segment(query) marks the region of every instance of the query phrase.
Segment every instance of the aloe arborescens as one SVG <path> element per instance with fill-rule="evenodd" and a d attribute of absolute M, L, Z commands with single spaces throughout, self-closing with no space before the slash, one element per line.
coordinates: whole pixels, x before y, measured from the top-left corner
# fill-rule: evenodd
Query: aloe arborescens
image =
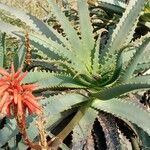
<path fill-rule="evenodd" d="M 51 10 L 61 25 L 64 30 L 65 37 L 58 33 L 52 28 L 46 25 L 41 21 L 30 15 L 22 12 L 16 13 L 15 9 L 10 9 L 6 6 L 0 4 L 0 8 L 11 13 L 26 23 L 34 32 L 30 32 L 29 37 L 32 45 L 44 53 L 36 53 L 42 57 L 47 59 L 39 60 L 38 58 L 34 59 L 31 65 L 48 69 L 50 65 L 55 64 L 58 70 L 49 72 L 39 71 L 29 72 L 29 77 L 23 81 L 32 83 L 36 82 L 40 85 L 37 92 L 46 90 L 61 91 L 58 95 L 53 95 L 47 94 L 47 98 L 42 102 L 44 108 L 44 112 L 50 120 L 47 124 L 47 129 L 53 131 L 54 128 L 58 128 L 60 122 L 71 113 L 75 113 L 68 124 L 59 132 L 55 130 L 55 134 L 63 141 L 72 130 L 73 132 L 72 137 L 72 145 L 73 149 L 83 149 L 88 143 L 91 132 L 95 119 L 100 120 L 101 125 L 105 127 L 104 120 L 110 121 L 102 112 L 109 113 L 118 118 L 130 126 L 134 130 L 134 124 L 136 124 L 149 134 L 150 134 L 150 130 L 149 126 L 150 122 L 150 113 L 142 108 L 139 103 L 133 101 L 128 97 L 128 93 L 137 90 L 141 90 L 150 88 L 150 75 L 137 76 L 138 72 L 145 70 L 149 68 L 149 60 L 145 57 L 149 50 L 149 44 L 150 38 L 148 34 L 133 42 L 132 40 L 137 20 L 145 2 L 144 0 L 130 0 L 130 1 L 123 15 L 106 44 L 101 46 L 101 34 L 96 42 L 93 35 L 89 14 L 88 7 L 86 0 L 78 0 L 78 5 L 80 25 L 80 33 L 78 34 L 53 0 L 49 0 Z M 17 36 L 24 40 L 24 33 L 20 32 L 11 32 L 16 30 L 20 31 L 21 29 L 8 24 L 9 28 L 6 32 L 9 34 Z M 33 127 L 32 123 L 28 130 L 32 133 L 32 139 L 36 139 L 39 133 L 32 132 Z M 112 141 L 117 137 L 109 138 L 111 141 L 107 141 L 108 136 L 106 131 L 107 148 L 111 147 Z M 135 141 L 132 142 L 133 148 L 139 148 L 139 144 L 134 136 Z M 1 29 L 3 32 L 5 23 L 2 22 Z M 120 142 L 116 142 L 119 143 L 118 149 L 124 145 Z M 95 140 L 93 145 L 99 141 Z M 133 122 L 131 125 L 128 121 Z M 66 115 L 62 115 L 63 112 Z M 107 125 L 111 125 L 109 122 Z"/>

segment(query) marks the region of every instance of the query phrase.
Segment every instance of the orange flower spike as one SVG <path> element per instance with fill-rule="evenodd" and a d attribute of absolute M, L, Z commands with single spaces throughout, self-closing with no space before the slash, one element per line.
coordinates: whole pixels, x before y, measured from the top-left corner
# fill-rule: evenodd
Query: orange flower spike
<path fill-rule="evenodd" d="M 16 91 L 21 91 L 19 92 L 23 91 L 22 85 L 17 84 L 16 86 L 15 84 L 15 88 L 18 90 Z"/>
<path fill-rule="evenodd" d="M 0 86 L 4 85 L 4 80 L 0 80 Z M 6 81 L 5 84 L 7 84 Z"/>
<path fill-rule="evenodd" d="M 11 100 L 10 100 L 6 102 L 3 107 L 1 112 L 4 114 L 6 114 L 9 118 L 11 116 L 10 107 L 11 102 L 12 104 Z"/>
<path fill-rule="evenodd" d="M 40 113 L 41 112 L 41 108 L 38 106 L 33 105 L 29 100 L 27 100 L 23 102 L 26 104 L 26 105 L 29 111 L 29 113 Z"/>
<path fill-rule="evenodd" d="M 36 113 L 37 112 L 36 108 L 32 106 L 29 102 L 25 101 L 27 102 L 25 102 L 29 113 L 31 114 L 35 112 Z"/>
<path fill-rule="evenodd" d="M 22 115 L 23 113 L 23 108 L 21 96 L 19 93 L 17 100 L 18 98 L 18 115 Z"/>
<path fill-rule="evenodd" d="M 9 88 L 9 85 L 2 85 L 4 86 L 0 86 L 0 97 L 2 95 L 5 90 Z"/>
<path fill-rule="evenodd" d="M 8 83 L 3 81 L 1 82 L 0 80 L 0 90 L 1 88 L 1 87 L 5 85 L 6 86 L 8 86 Z"/>
<path fill-rule="evenodd" d="M 17 81 L 20 82 L 26 77 L 28 72 L 26 72 L 24 73 L 17 78 Z"/>
<path fill-rule="evenodd" d="M 28 72 L 22 73 L 22 69 L 19 69 L 16 73 L 14 67 L 14 66 L 12 63 L 10 70 L 10 72 L 8 72 L 2 68 L 0 68 L 0 74 L 2 74 L 2 77 L 0 77 L 0 113 L 6 113 L 8 117 L 9 116 L 14 114 L 15 115 L 24 115 L 22 114 L 26 112 L 27 109 L 30 113 L 37 113 L 41 112 L 41 108 L 37 101 L 40 97 L 35 97 L 32 93 L 38 86 L 35 84 L 29 84 L 25 85 L 21 84 L 22 80 L 26 77 L 27 73 Z M 10 107 L 13 106 L 15 107 Z"/>
<path fill-rule="evenodd" d="M 35 101 L 40 100 L 44 98 L 43 96 L 39 96 L 35 97 L 31 92 L 28 92 L 24 94 L 25 99 L 27 97 L 28 97 L 32 99 L 35 99 Z"/>
<path fill-rule="evenodd" d="M 37 107 L 36 109 L 35 105 L 34 107 L 31 102 L 27 100 L 25 100 L 24 103 L 26 105 L 26 109 L 27 107 L 30 111 L 30 113 L 36 112 Z"/>
<path fill-rule="evenodd" d="M 32 105 L 38 109 L 40 109 L 40 105 L 38 103 L 35 99 L 31 98 L 28 96 L 26 96 L 25 99 L 24 103 L 25 102 L 26 104 L 26 101 L 30 103 L 30 105 Z"/>
<path fill-rule="evenodd" d="M 7 81 L 11 80 L 11 76 L 9 75 L 10 76 L 5 76 L 1 78 L 1 81 L 9 82 Z"/>
<path fill-rule="evenodd" d="M 28 84 L 26 85 L 22 85 L 22 88 L 25 90 L 30 90 L 28 91 L 33 90 L 37 89 L 38 85 L 36 84 Z"/>
<path fill-rule="evenodd" d="M 17 103 L 18 99 L 17 101 L 18 97 L 18 93 L 16 89 L 15 88 L 13 92 L 14 98 L 14 103 L 17 104 L 18 102 Z"/>
<path fill-rule="evenodd" d="M 8 92 L 5 92 L 3 96 L 0 101 L 0 112 L 1 110 L 2 109 L 4 104 L 5 104 L 5 101 L 6 103 L 9 96 Z"/>

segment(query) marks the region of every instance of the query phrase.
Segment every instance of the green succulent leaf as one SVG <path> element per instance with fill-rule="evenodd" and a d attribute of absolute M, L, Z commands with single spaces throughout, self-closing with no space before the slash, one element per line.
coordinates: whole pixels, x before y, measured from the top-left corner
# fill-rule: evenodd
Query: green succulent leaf
<path fill-rule="evenodd" d="M 31 29 L 35 31 L 40 32 L 39 26 L 40 27 L 38 23 L 37 25 L 34 21 L 34 18 L 37 22 L 37 20 L 41 23 L 42 21 L 39 20 L 35 17 L 29 14 L 28 14 L 21 10 L 11 7 L 8 6 L 1 3 L 0 4 L 0 9 L 10 13 L 12 15 L 19 19 L 25 23 L 27 23 L 25 24 L 31 28 Z M 42 32 L 46 34 L 50 32 L 45 31 L 47 32 Z M 43 22 L 42 26 L 44 25 L 44 27 L 46 26 Z M 44 30 L 44 28 L 42 28 L 40 29 Z"/>
<path fill-rule="evenodd" d="M 45 79 L 46 77 L 46 79 L 51 75 L 47 72 L 43 72 L 39 71 L 41 72 L 35 71 L 33 72 L 29 72 L 25 78 L 24 78 L 23 82 L 24 84 L 27 83 L 32 83 L 42 80 L 40 79 Z"/>
<path fill-rule="evenodd" d="M 146 63 L 138 64 L 136 68 L 135 73 L 139 73 L 146 70 L 150 69 L 150 62 Z"/>
<path fill-rule="evenodd" d="M 107 54 L 107 52 L 111 54 L 113 54 L 119 50 L 124 43 L 127 37 L 127 36 L 131 30 L 131 29 L 134 25 L 135 21 L 136 21 L 138 16 L 139 16 L 139 14 L 143 7 L 145 2 L 144 0 L 130 0 L 130 1 L 127 8 L 126 8 L 125 12 L 124 12 L 122 17 L 117 25 L 116 29 L 114 30 L 112 36 L 111 34 L 111 38 L 108 41 L 104 51 L 104 54 Z"/>
<path fill-rule="evenodd" d="M 143 149 L 150 149 L 150 145 L 149 140 L 150 142 L 150 136 L 142 129 L 136 126 L 135 127 L 135 128 L 139 136 L 141 141 L 142 141 L 143 145 Z"/>
<path fill-rule="evenodd" d="M 23 22 L 26 23 L 27 26 L 31 28 L 30 29 L 36 32 L 37 33 L 42 34 L 47 36 L 45 37 L 51 38 L 53 40 L 58 42 L 59 43 L 63 43 L 69 48 L 71 47 L 69 42 L 67 41 L 65 37 L 64 37 L 51 27 L 47 25 L 42 21 L 34 16 L 31 15 L 31 14 L 23 12 L 24 11 L 14 8 L 13 8 L 3 4 L 0 4 L 0 9 L 4 10 L 19 19 Z M 14 33 L 13 35 L 12 32 L 17 31 L 21 31 L 23 30 L 24 32 L 24 29 L 20 29 L 23 27 L 18 28 L 14 26 L 9 25 L 5 23 L 0 23 L 0 27 L 3 32 L 3 30 L 5 31 L 7 25 L 9 28 L 7 28 L 7 33 L 9 30 L 9 34 L 12 34 L 14 37 Z"/>
<path fill-rule="evenodd" d="M 62 115 L 61 113 L 85 102 L 88 101 L 88 98 L 80 94 L 74 93 L 63 93 L 65 94 L 61 94 L 48 97 L 50 98 L 46 98 L 42 100 L 41 101 L 42 106 L 43 104 L 44 115 L 47 116 L 49 117 L 47 118 L 53 118 L 55 116 Z M 27 130 L 28 134 L 31 139 L 34 139 L 37 135 L 38 137 L 38 131 L 37 133 L 38 129 L 36 128 L 33 127 L 35 126 L 35 122 L 32 122 Z M 34 128 L 34 130 L 32 129 Z"/>
<path fill-rule="evenodd" d="M 52 96 L 44 100 L 46 102 L 48 102 L 45 107 L 46 107 L 44 111 L 45 111 L 45 115 L 54 115 L 70 109 L 75 106 L 75 105 L 80 104 L 84 102 L 87 102 L 89 99 L 83 95 L 75 93 L 64 93 L 66 94 L 61 94 L 54 96 Z"/>
<path fill-rule="evenodd" d="M 98 39 L 97 38 L 95 49 L 93 50 L 92 51 L 93 54 L 91 54 L 91 58 L 92 60 L 91 59 L 92 63 L 92 74 L 95 75 L 99 73 L 100 73 L 100 45 L 101 37 L 103 32 L 108 31 L 104 29 L 102 29 L 98 32 L 100 32 Z"/>
<path fill-rule="evenodd" d="M 72 140 L 73 144 L 73 149 L 82 149 L 86 143 L 87 137 L 88 137 L 91 130 L 92 130 L 93 124 L 98 114 L 98 111 L 93 110 L 95 109 L 89 108 L 88 109 L 85 113 L 84 115 L 76 126 L 73 130 Z"/>
<path fill-rule="evenodd" d="M 76 89 L 83 88 L 87 88 L 84 85 L 80 84 L 77 80 L 72 78 L 71 76 L 66 74 L 67 75 L 54 73 L 48 73 L 52 75 L 48 77 L 50 78 L 48 78 L 43 80 L 41 80 L 36 83 L 39 85 L 39 89 L 45 88 L 49 88 L 54 89 L 52 88 L 56 89 L 54 88 L 58 89 L 56 88 L 60 89 L 59 88 L 61 89 L 62 87 L 62 89 L 66 87 L 67 89 L 70 88 Z"/>
<path fill-rule="evenodd" d="M 41 67 L 46 70 L 53 71 L 57 73 L 63 72 L 61 73 L 63 73 L 72 75 L 74 79 L 74 75 L 75 75 L 77 71 L 73 68 L 72 69 L 72 65 L 66 61 L 60 60 L 50 60 L 52 59 L 45 60 L 37 59 L 33 59 L 32 62 L 32 66 L 37 67 Z"/>
<path fill-rule="evenodd" d="M 9 120 L 8 118 L 7 120 L 7 124 L 5 124 L 5 125 L 0 131 L 0 140 L 1 138 L 0 143 L 0 147 L 4 145 L 12 138 L 18 133 L 18 128 L 17 130 L 15 119 Z"/>
<path fill-rule="evenodd" d="M 87 71 L 84 65 L 76 56 L 73 51 L 71 51 L 67 49 L 61 44 L 50 39 L 45 37 L 45 36 L 39 34 L 33 33 L 35 34 L 31 33 L 30 32 L 30 36 L 31 44 L 37 48 L 41 48 L 39 49 L 44 53 L 50 58 L 53 60 L 53 59 L 58 60 L 58 59 L 71 61 L 72 63 L 71 62 L 72 67 L 74 67 L 78 72 L 82 73 L 86 73 Z M 24 34 L 20 32 L 18 32 L 14 33 L 20 37 L 20 38 L 24 39 Z"/>
<path fill-rule="evenodd" d="M 90 20 L 88 8 L 87 1 L 85 0 L 80 0 L 76 1 L 78 2 L 78 7 L 79 13 L 80 23 L 81 37 L 82 47 L 83 45 L 81 52 L 80 50 L 80 54 L 85 56 L 86 60 L 85 60 L 87 64 L 92 65 L 90 64 L 91 60 L 91 53 L 95 47 L 95 43 L 94 38 L 92 31 L 92 28 Z"/>
<path fill-rule="evenodd" d="M 8 142 L 8 145 L 11 150 L 16 150 L 17 146 L 16 148 L 17 145 L 16 144 L 16 137 L 12 137 Z"/>
<path fill-rule="evenodd" d="M 17 148 L 18 146 L 18 150 L 25 149 L 27 149 L 29 147 L 26 145 L 25 144 L 22 139 L 18 144 Z"/>
<path fill-rule="evenodd" d="M 66 48 L 62 46 L 56 42 L 55 42 L 52 40 L 47 38 L 46 36 L 34 33 L 30 33 L 29 37 L 31 41 L 38 43 L 44 47 L 50 50 L 47 50 L 47 54 L 48 52 L 49 54 L 48 56 L 53 58 L 54 57 L 56 59 L 58 57 L 55 57 L 52 55 L 53 54 L 49 52 L 53 51 L 52 52 L 57 54 L 58 55 L 60 55 L 64 60 L 64 56 L 70 55 L 68 50 L 64 49 Z M 24 34 L 20 32 L 18 32 L 14 33 L 22 38 L 26 37 L 25 36 Z M 63 54 L 61 50 L 63 50 L 64 54 Z"/>
<path fill-rule="evenodd" d="M 129 121 L 135 124 L 140 127 L 150 135 L 150 130 L 149 126 L 150 122 L 150 113 L 147 111 L 138 106 L 136 103 L 131 102 L 131 100 L 115 99 L 111 99 L 107 101 L 105 101 L 95 100 L 91 106 L 93 108 L 98 109 L 96 110 L 101 110 L 112 114 L 117 117 L 128 120 Z"/>
<path fill-rule="evenodd" d="M 70 42 L 71 45 L 74 50 L 75 50 L 76 54 L 78 54 L 78 53 L 81 48 L 81 44 L 78 36 L 74 28 L 71 26 L 69 21 L 68 20 L 57 5 L 54 1 L 55 0 L 48 0 L 49 4 L 50 4 L 51 10 L 58 20 L 62 26 L 63 30 L 64 28 L 64 32 L 65 32 L 69 42 Z"/>
<path fill-rule="evenodd" d="M 18 57 L 18 63 L 19 61 L 18 65 L 18 69 L 21 67 L 23 67 L 25 59 L 25 55 L 26 53 L 24 43 L 22 43 L 18 49 L 17 54 L 16 54 Z"/>
<path fill-rule="evenodd" d="M 39 30 L 36 25 L 37 24 L 34 24 L 32 19 L 29 18 L 31 17 L 24 12 L 20 10 L 18 10 L 15 8 L 10 7 L 4 4 L 0 3 L 0 8 L 1 10 L 5 10 L 5 11 L 10 13 L 10 14 L 15 16 L 17 18 L 21 20 L 26 23 L 27 23 L 28 26 L 33 27 L 31 28 L 37 31 L 39 31 Z"/>
<path fill-rule="evenodd" d="M 118 85 L 106 88 L 103 90 L 95 94 L 91 94 L 96 97 L 104 100 L 108 100 L 112 98 L 122 96 L 120 95 L 126 94 L 133 91 L 138 90 L 149 89 L 150 87 L 150 76 L 148 75 L 144 76 L 135 77 L 131 79 L 126 82 L 119 85 L 118 83 Z"/>
<path fill-rule="evenodd" d="M 148 49 L 150 45 L 150 38 L 146 38 L 144 42 L 143 41 L 142 45 L 139 46 L 136 50 L 136 52 L 130 61 L 128 65 L 125 70 L 124 75 L 120 78 L 123 78 L 120 80 L 125 81 L 129 80 L 131 77 L 132 77 L 134 72 L 136 68 L 138 63 L 139 63 L 139 59 L 143 58 L 141 56 L 144 50 Z"/>
<path fill-rule="evenodd" d="M 7 34 L 12 36 L 13 37 L 14 37 L 18 38 L 19 37 L 14 34 L 12 33 L 16 31 L 21 31 L 21 28 L 18 27 L 4 22 L 0 21 L 0 28 L 1 32 L 3 32 L 7 33 Z M 7 30 L 6 31 L 6 29 L 7 29 Z"/>
<path fill-rule="evenodd" d="M 59 89 L 68 88 L 79 88 L 83 89 L 81 88 L 86 88 L 85 86 L 80 83 L 75 80 L 77 79 L 75 79 L 69 75 L 65 74 L 52 73 L 48 72 L 40 72 L 34 71 L 36 72 L 29 72 L 26 77 L 23 81 L 23 83 L 37 83 L 39 86 L 38 90 L 39 89 L 57 89 L 61 88 Z"/>

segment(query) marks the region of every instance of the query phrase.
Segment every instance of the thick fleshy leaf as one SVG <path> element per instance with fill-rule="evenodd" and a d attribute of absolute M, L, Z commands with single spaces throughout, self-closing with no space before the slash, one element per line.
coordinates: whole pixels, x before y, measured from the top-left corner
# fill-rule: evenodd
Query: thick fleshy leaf
<path fill-rule="evenodd" d="M 100 45 L 102 33 L 105 31 L 107 31 L 107 30 L 103 28 L 103 29 L 100 30 L 99 33 L 100 31 L 97 41 L 95 43 L 95 48 L 91 51 L 91 55 L 92 67 L 92 74 L 95 75 L 99 74 L 100 72 Z"/>
<path fill-rule="evenodd" d="M 132 77 L 135 70 L 139 62 L 139 59 L 142 59 L 143 51 L 147 50 L 149 48 L 150 44 L 150 38 L 145 38 L 145 39 L 141 45 L 136 49 L 136 52 L 132 58 L 127 66 L 123 75 L 121 78 L 121 81 L 126 81 L 130 79 Z"/>
<path fill-rule="evenodd" d="M 87 0 L 79 0 L 77 1 L 78 3 L 79 16 L 80 22 L 81 37 L 82 45 L 83 43 L 83 48 L 84 49 L 80 50 L 80 55 L 83 56 L 84 54 L 84 57 L 82 57 L 82 60 L 86 60 L 84 62 L 90 66 L 91 64 L 91 53 L 95 46 L 94 36 L 93 35 L 92 30 L 92 26 L 90 20 L 89 12 L 88 9 Z"/>
<path fill-rule="evenodd" d="M 61 94 L 54 96 L 48 98 L 43 101 L 47 101 L 48 103 L 46 105 L 45 110 L 45 114 L 48 115 L 52 115 L 62 112 L 66 110 L 68 110 L 75 106 L 75 105 L 80 104 L 84 102 L 87 102 L 88 100 L 88 98 L 80 94 L 72 93 L 67 93 L 69 94 L 65 93 L 67 94 Z"/>
<path fill-rule="evenodd" d="M 98 111 L 93 110 L 95 109 L 88 108 L 88 109 L 85 113 L 84 115 L 76 126 L 73 130 L 73 134 L 72 136 L 73 140 L 72 138 L 73 145 L 72 149 L 82 149 L 86 143 L 87 141 L 88 136 L 92 136 L 88 134 L 92 133 L 91 132 L 93 125 L 94 122 L 98 114 Z"/>
<path fill-rule="evenodd" d="M 132 29 L 133 26 L 139 15 L 139 14 L 143 7 L 145 2 L 144 0 L 130 0 L 130 1 L 122 17 L 117 25 L 116 29 L 114 30 L 112 35 L 108 41 L 103 54 L 104 55 L 108 54 L 106 53 L 113 54 L 121 48 L 121 47 L 124 43 L 127 37 L 127 36 Z"/>
<path fill-rule="evenodd" d="M 68 40 L 72 46 L 72 47 L 76 52 L 77 55 L 79 51 L 80 52 L 81 47 L 81 43 L 77 34 L 73 27 L 71 26 L 69 21 L 68 20 L 57 5 L 54 1 L 55 0 L 48 0 L 49 4 L 50 4 L 51 10 L 54 14 L 62 26 L 64 30 L 65 34 L 66 33 Z"/>
<path fill-rule="evenodd" d="M 34 46 L 38 49 L 39 49 L 51 59 L 54 60 L 60 60 L 58 59 L 64 60 L 71 61 L 71 63 L 72 67 L 76 69 L 76 70 L 80 72 L 85 72 L 83 73 L 87 72 L 87 71 L 84 64 L 83 63 L 83 62 L 78 59 L 78 55 L 75 54 L 75 51 L 71 50 L 73 51 L 67 49 L 63 44 L 59 44 L 59 43 L 48 38 L 46 36 L 34 33 L 30 33 L 30 40 L 32 45 Z M 24 34 L 20 32 L 16 32 L 14 33 L 20 37 L 20 38 L 24 39 Z"/>
<path fill-rule="evenodd" d="M 133 78 L 129 80 L 128 81 L 128 82 L 123 83 L 119 85 L 114 86 L 106 88 L 103 90 L 95 94 L 92 95 L 94 96 L 101 99 L 106 100 L 108 100 L 112 98 L 120 96 L 124 94 L 126 94 L 135 90 L 140 90 L 149 89 L 150 87 L 150 76 L 148 75 L 144 75 L 146 76 L 141 76 Z"/>
<path fill-rule="evenodd" d="M 41 103 L 43 105 L 44 109 L 44 115 L 47 116 L 49 117 L 47 118 L 54 118 L 55 115 L 59 117 L 61 116 L 61 113 L 74 107 L 77 105 L 82 103 L 88 101 L 88 100 L 89 99 L 84 96 L 79 94 L 71 93 L 66 94 L 68 93 L 64 94 L 61 94 L 53 96 L 51 96 L 48 98 L 42 100 Z M 30 127 L 27 129 L 29 137 L 32 139 L 34 139 L 37 135 L 38 137 L 38 133 L 36 128 L 32 129 L 34 125 L 34 121 L 33 123 L 30 123 Z M 48 127 L 50 127 L 51 123 L 50 123 Z M 34 130 L 33 131 L 33 132 L 30 131 Z M 57 119 L 56 117 L 55 119 Z"/>
<path fill-rule="evenodd" d="M 7 143 L 10 139 L 18 133 L 18 128 L 17 130 L 15 119 L 11 119 L 13 120 L 7 120 L 7 124 L 0 130 L 0 140 L 1 138 L 0 143 L 0 147 Z"/>
<path fill-rule="evenodd" d="M 93 108 L 107 112 L 113 114 L 113 115 L 118 117 L 129 121 L 135 124 L 140 127 L 150 135 L 150 127 L 149 129 L 150 121 L 150 113 L 142 108 L 143 107 L 138 106 L 137 103 L 131 102 L 131 100 L 113 99 L 106 101 L 104 101 L 96 99 L 91 106 Z"/>
<path fill-rule="evenodd" d="M 28 76 L 24 79 L 23 83 L 34 83 L 36 82 L 38 86 L 37 90 L 38 89 L 42 89 L 47 88 L 51 89 L 68 88 L 87 88 L 85 87 L 75 79 L 71 76 L 66 74 L 62 74 L 46 72 L 30 72 L 26 75 Z"/>
<path fill-rule="evenodd" d="M 7 34 L 12 36 L 18 39 L 19 39 L 18 36 L 17 36 L 12 32 L 18 31 L 22 31 L 22 29 L 16 26 L 12 25 L 11 24 L 0 21 L 0 31 L 3 32 L 7 33 Z M 7 30 L 6 31 L 6 29 L 7 29 Z"/>

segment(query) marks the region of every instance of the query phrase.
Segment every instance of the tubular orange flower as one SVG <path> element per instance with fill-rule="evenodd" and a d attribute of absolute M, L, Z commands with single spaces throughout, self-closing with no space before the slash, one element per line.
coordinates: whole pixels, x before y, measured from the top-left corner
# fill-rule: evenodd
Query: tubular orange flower
<path fill-rule="evenodd" d="M 29 113 L 37 113 L 37 114 L 41 112 L 41 108 L 38 102 L 36 101 L 41 98 L 40 97 L 36 97 L 31 93 L 37 88 L 37 84 L 28 84 L 24 85 L 21 83 L 24 78 L 26 77 L 27 73 L 28 72 L 22 73 L 21 69 L 20 69 L 16 72 L 15 73 L 14 66 L 12 63 L 10 70 L 8 71 L 2 68 L 0 68 L 0 74 L 2 75 L 0 78 L 0 113 L 2 113 L 8 116 L 15 115 L 15 113 L 16 111 L 17 115 L 16 113 L 17 116 L 21 116 L 28 110 Z"/>

